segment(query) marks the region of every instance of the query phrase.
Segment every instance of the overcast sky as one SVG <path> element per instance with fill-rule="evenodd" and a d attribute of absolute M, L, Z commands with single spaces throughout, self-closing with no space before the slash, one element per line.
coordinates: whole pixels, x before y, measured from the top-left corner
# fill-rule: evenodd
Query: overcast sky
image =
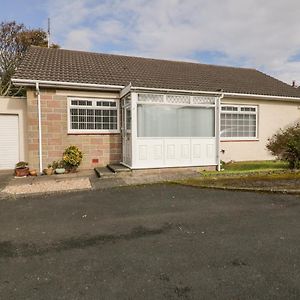
<path fill-rule="evenodd" d="M 46 28 L 47 16 L 51 17 L 52 37 L 53 41 L 60 44 L 63 48 L 170 59 L 193 61 L 205 63 L 247 67 L 255 68 L 289 83 L 295 80 L 300 84 L 300 1 L 294 0 L 149 0 L 46 0 L 42 1 L 32 0 L 0 0 L 1 7 L 0 16 L 1 21 L 15 20 L 21 22 L 30 27 L 39 27 Z"/>

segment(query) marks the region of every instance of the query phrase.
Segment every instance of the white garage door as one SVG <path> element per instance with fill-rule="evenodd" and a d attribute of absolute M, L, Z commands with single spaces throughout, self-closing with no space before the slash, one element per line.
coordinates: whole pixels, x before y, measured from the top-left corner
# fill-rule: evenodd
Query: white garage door
<path fill-rule="evenodd" d="M 14 169 L 15 165 L 19 160 L 19 134 L 18 115 L 0 115 L 0 169 Z"/>

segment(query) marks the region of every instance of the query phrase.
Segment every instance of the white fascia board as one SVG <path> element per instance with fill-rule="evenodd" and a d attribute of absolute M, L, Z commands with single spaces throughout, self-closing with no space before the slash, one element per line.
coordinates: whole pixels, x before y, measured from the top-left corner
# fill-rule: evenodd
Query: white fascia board
<path fill-rule="evenodd" d="M 233 93 L 218 91 L 214 92 L 210 91 L 190 90 L 170 89 L 158 88 L 134 87 L 131 87 L 131 90 L 140 91 L 154 91 L 163 93 L 164 92 L 180 93 L 201 94 L 205 94 L 215 96 L 219 96 L 223 98 L 231 98 L 229 97 L 236 98 L 240 97 L 245 98 L 254 98 L 259 99 L 274 100 L 283 101 L 281 100 L 293 101 L 297 102 L 300 101 L 300 97 L 277 96 L 268 95 L 252 94 L 237 93 Z"/>
<path fill-rule="evenodd" d="M 105 85 L 99 84 L 79 83 L 68 82 L 54 81 L 36 80 L 20 79 L 13 78 L 12 81 L 15 85 L 20 86 L 35 86 L 38 82 L 40 86 L 45 87 L 58 87 L 71 88 L 69 87 L 80 89 L 80 88 L 85 89 L 98 89 L 115 90 L 119 91 L 124 88 L 124 86 L 118 85 Z"/>
<path fill-rule="evenodd" d="M 300 97 L 279 96 L 264 95 L 256 94 L 251 94 L 233 93 L 228 93 L 224 92 L 224 96 L 228 98 L 240 98 L 238 97 L 247 98 L 254 98 L 258 99 L 275 100 L 280 101 L 284 100 L 289 101 L 293 101 L 297 102 L 300 101 Z"/>
<path fill-rule="evenodd" d="M 138 87 L 131 87 L 131 90 L 138 91 L 153 91 L 165 93 L 169 92 L 176 93 L 181 93 L 200 94 L 206 94 L 214 96 L 218 95 L 219 96 L 223 95 L 222 94 L 222 92 L 218 91 L 214 92 L 206 91 L 186 90 L 175 89 L 157 88 Z"/>

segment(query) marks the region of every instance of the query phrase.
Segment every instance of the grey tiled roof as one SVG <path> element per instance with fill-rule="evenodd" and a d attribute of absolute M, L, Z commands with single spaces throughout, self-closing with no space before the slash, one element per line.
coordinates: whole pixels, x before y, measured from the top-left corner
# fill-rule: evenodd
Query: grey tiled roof
<path fill-rule="evenodd" d="M 75 83 L 82 83 L 126 86 L 129 82 L 136 87 L 160 88 L 169 89 L 203 91 L 216 91 L 221 89 L 225 92 L 235 93 L 269 95 L 277 96 L 300 97 L 300 91 L 276 79 L 254 69 L 219 66 L 195 63 L 163 60 L 117 55 L 94 53 L 60 49 L 51 49 L 36 47 L 31 47 L 25 56 L 14 77 L 16 79 L 21 79 L 55 81 Z"/>

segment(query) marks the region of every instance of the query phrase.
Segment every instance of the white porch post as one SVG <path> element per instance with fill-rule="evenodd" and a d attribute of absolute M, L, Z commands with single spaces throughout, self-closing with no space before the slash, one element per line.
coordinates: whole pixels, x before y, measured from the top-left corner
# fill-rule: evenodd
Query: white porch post
<path fill-rule="evenodd" d="M 131 128 L 132 139 L 131 152 L 132 168 L 134 168 L 136 167 L 137 149 L 137 108 L 138 94 L 134 92 L 132 92 L 131 95 L 131 123 L 132 121 Z"/>

